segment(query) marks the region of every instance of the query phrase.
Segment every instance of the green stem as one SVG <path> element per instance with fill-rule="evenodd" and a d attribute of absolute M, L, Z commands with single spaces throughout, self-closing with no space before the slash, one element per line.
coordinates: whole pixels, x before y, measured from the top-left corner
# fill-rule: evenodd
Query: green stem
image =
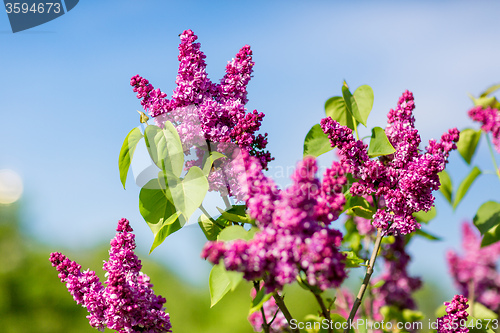
<path fill-rule="evenodd" d="M 378 252 L 380 248 L 382 237 L 382 229 L 378 228 L 377 232 L 377 236 L 371 256 L 366 272 L 364 279 L 357 296 L 350 313 L 347 321 L 348 327 L 344 331 L 344 333 L 349 333 L 351 327 L 355 316 L 358 309 L 361 304 L 364 294 L 367 289 L 372 273 L 373 275 L 373 270 L 377 256 Z"/>
<path fill-rule="evenodd" d="M 277 293 L 279 292 L 274 292 L 273 296 L 280 310 L 281 310 L 287 321 L 290 326 L 290 329 L 295 333 L 299 333 L 301 332 L 297 329 L 299 328 L 292 329 L 291 327 L 293 318 L 285 304 L 283 298 Z"/>
<path fill-rule="evenodd" d="M 314 295 L 321 309 L 323 315 L 326 320 L 327 318 L 328 324 L 328 333 L 332 333 L 331 318 L 329 309 L 327 309 L 325 305 L 322 297 L 318 294 L 313 292 Z"/>
<path fill-rule="evenodd" d="M 485 134 L 490 153 L 492 159 L 496 174 L 500 181 L 500 171 L 497 164 L 494 154 L 493 148 L 490 140 L 488 134 Z"/>
<path fill-rule="evenodd" d="M 260 309 L 263 321 L 262 327 L 264 331 L 264 333 L 269 333 L 270 331 L 270 325 L 267 321 L 264 309 L 263 305 Z M 253 281 L 256 292 L 258 294 L 260 288 L 259 287 L 259 282 L 255 281 L 254 282 Z"/>

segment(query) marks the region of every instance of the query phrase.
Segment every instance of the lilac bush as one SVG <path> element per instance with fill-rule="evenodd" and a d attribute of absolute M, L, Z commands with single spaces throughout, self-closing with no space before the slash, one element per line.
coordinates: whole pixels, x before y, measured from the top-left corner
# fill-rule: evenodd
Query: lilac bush
<path fill-rule="evenodd" d="M 342 96 L 334 96 L 325 103 L 325 118 L 311 128 L 304 139 L 304 154 L 291 177 L 291 185 L 282 189 L 265 172 L 273 159 L 267 149 L 267 134 L 257 134 L 265 115 L 256 111 L 247 112 L 247 89 L 254 67 L 251 48 L 246 44 L 227 65 L 224 77 L 216 84 L 208 78 L 204 54 L 195 34 L 188 29 L 180 35 L 179 68 L 171 98 L 140 75 L 132 76 L 130 83 L 145 112 L 155 120 L 156 125 L 148 125 L 146 113 L 140 115 L 144 128 L 134 128 L 126 137 L 119 156 L 120 177 L 124 187 L 135 148 L 143 138 L 149 155 L 158 169 L 158 176 L 148 181 L 139 193 L 139 210 L 155 236 L 151 252 L 170 235 L 180 230 L 199 208 L 198 223 L 207 240 L 200 255 L 214 265 L 209 277 L 212 307 L 244 280 L 253 286 L 248 320 L 255 331 L 274 332 L 300 332 L 301 328 L 285 303 L 285 287 L 296 282 L 317 300 L 318 312 L 304 318 L 307 332 L 360 332 L 353 324 L 360 320 L 390 324 L 420 322 L 424 319 L 412 295 L 424 282 L 418 277 L 410 276 L 408 247 L 413 237 L 437 238 L 421 228 L 435 217 L 435 191 L 440 191 L 455 209 L 481 171 L 474 166 L 455 193 L 445 168 L 455 148 L 469 165 L 481 135 L 491 136 L 498 151 L 500 127 L 499 102 L 489 95 L 500 86 L 490 88 L 478 98 L 469 113 L 472 120 L 481 122 L 481 130 L 451 128 L 438 141 L 433 139 L 421 149 L 421 138 L 415 126 L 413 93 L 405 90 L 394 108 L 387 113 L 387 128 L 373 127 L 368 142 L 359 139 L 358 126 L 366 126 L 374 101 L 373 90 L 365 84 L 352 92 L 345 81 L 342 87 Z M 90 325 L 100 330 L 108 328 L 123 332 L 171 332 L 170 316 L 164 311 L 165 298 L 155 295 L 148 277 L 141 272 L 141 262 L 134 253 L 135 243 L 129 221 L 123 219 L 118 222 L 117 234 L 111 242 L 110 259 L 104 265 L 107 279 L 104 286 L 93 271 L 81 271 L 81 266 L 59 253 L 52 253 L 50 260 L 76 302 L 86 308 Z M 500 233 L 495 231 L 500 223 L 500 203 L 488 202 L 481 206 L 473 221 L 482 236 L 476 235 L 469 224 L 464 225 L 463 257 L 452 251 L 447 257 L 451 273 L 460 292 L 446 307 L 446 314 L 435 321 L 437 331 L 464 333 L 471 327 L 482 330 L 482 319 L 498 322 L 500 280 L 496 265 L 500 252 Z M 218 192 L 225 206 L 212 216 L 203 205 L 208 190 Z M 366 270 L 359 289 L 354 295 L 343 284 L 350 272 L 357 269 Z M 318 156 L 335 149 L 335 159 L 322 175 L 318 175 Z M 493 164 L 500 180 L 500 174 L 492 150 Z M 475 309 L 481 310 L 479 319 L 473 316 Z M 392 332 L 387 326 L 374 331 Z M 415 332 L 419 329 L 403 326 L 407 331 Z M 375 265 L 378 256 L 384 265 Z"/>

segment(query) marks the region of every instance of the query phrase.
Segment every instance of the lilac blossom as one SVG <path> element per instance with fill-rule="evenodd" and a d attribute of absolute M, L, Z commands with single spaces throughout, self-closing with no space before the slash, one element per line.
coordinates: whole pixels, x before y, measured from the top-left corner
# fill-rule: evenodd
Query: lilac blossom
<path fill-rule="evenodd" d="M 467 298 L 461 295 L 455 295 L 451 302 L 445 302 L 446 310 L 447 314 L 437 319 L 437 323 L 438 327 L 437 332 L 440 333 L 468 333 L 469 331 L 466 324 L 468 316 L 466 309 L 469 307 Z"/>
<path fill-rule="evenodd" d="M 482 123 L 481 129 L 486 133 L 491 132 L 493 138 L 492 140 L 496 149 L 500 154 L 500 113 L 498 109 L 493 108 L 489 106 L 485 108 L 479 105 L 474 107 L 468 111 L 468 114 L 471 119 Z"/>
<path fill-rule="evenodd" d="M 51 253 L 50 260 L 59 273 L 58 276 L 66 286 L 76 302 L 86 308 L 89 313 L 87 317 L 91 326 L 102 331 L 107 328 L 123 332 L 145 332 L 152 333 L 171 332 L 170 316 L 164 312 L 163 304 L 167 301 L 162 297 L 154 294 L 149 277 L 140 271 L 142 267 L 141 262 L 134 253 L 135 245 L 135 237 L 127 219 L 121 219 L 118 223 L 117 234 L 111 241 L 111 247 L 109 251 L 109 261 L 105 262 L 103 268 L 107 273 L 106 288 L 102 285 L 94 271 L 87 270 L 81 273 L 81 266 L 60 253 Z"/>
<path fill-rule="evenodd" d="M 196 43 L 197 37 L 191 30 L 186 30 L 180 36 L 179 54 L 178 58 L 180 63 L 176 82 L 177 86 L 169 101 L 166 94 L 159 89 L 155 89 L 147 80 L 136 74 L 132 79 L 130 83 L 139 98 L 143 107 L 155 120 L 159 127 L 163 127 L 164 122 L 169 119 L 178 130 L 186 155 L 191 147 L 205 147 L 208 143 L 229 142 L 257 157 L 265 169 L 272 159 L 269 152 L 265 150 L 267 143 L 267 134 L 256 134 L 260 127 L 264 114 L 255 111 L 247 113 L 244 105 L 248 102 L 247 93 L 247 85 L 250 80 L 254 64 L 250 47 L 246 44 L 227 65 L 225 75 L 218 84 L 211 82 L 206 72 L 205 54 L 200 50 L 200 43 Z M 216 181 L 224 182 L 219 177 Z"/>
<path fill-rule="evenodd" d="M 415 309 L 416 305 L 411 294 L 421 287 L 422 283 L 420 278 L 410 277 L 407 272 L 409 263 L 411 259 L 405 250 L 406 244 L 405 236 L 400 235 L 395 237 L 394 243 L 390 244 L 387 248 L 383 250 L 382 255 L 385 261 L 384 266 L 384 272 L 377 278 L 372 281 L 372 285 L 376 285 L 379 281 L 383 281 L 382 286 L 371 289 L 374 296 L 373 303 L 373 309 L 374 319 L 379 320 L 383 319 L 380 313 L 380 308 L 384 306 L 391 306 L 395 307 L 399 310 L 410 309 Z"/>
<path fill-rule="evenodd" d="M 271 333 L 276 333 L 283 332 L 284 328 L 288 327 L 288 323 L 284 315 L 276 304 L 275 300 L 272 296 L 270 299 L 266 301 L 263 305 L 263 309 L 266 317 L 266 322 L 269 324 L 271 321 L 270 330 Z M 263 329 L 263 317 L 261 311 L 255 311 L 248 316 L 248 320 L 252 326 L 255 332 L 261 332 Z M 255 288 L 251 292 L 251 297 L 255 299 L 256 293 Z"/>
<path fill-rule="evenodd" d="M 357 179 L 351 188 L 351 194 L 358 196 L 374 195 L 380 200 L 384 201 L 385 207 L 379 207 L 373 217 L 373 225 L 384 230 L 386 234 L 407 234 L 420 227 L 412 213 L 420 211 L 427 211 L 431 209 L 435 199 L 432 192 L 438 189 L 440 185 L 438 173 L 444 170 L 450 151 L 455 149 L 460 134 L 456 128 L 450 130 L 441 137 L 441 141 L 430 140 L 425 152 L 420 152 L 418 146 L 421 140 L 418 132 L 414 127 L 414 118 L 412 114 L 415 106 L 412 93 L 406 90 L 399 99 L 396 109 L 388 111 L 388 125 L 385 130 L 387 136 L 390 142 L 396 150 L 393 154 L 376 159 L 370 159 L 367 153 L 367 146 L 360 140 L 355 140 L 351 129 L 341 125 L 330 117 L 322 119 L 321 124 L 322 129 L 328 136 L 333 147 L 337 147 L 341 162 L 349 167 L 349 172 Z"/>
<path fill-rule="evenodd" d="M 500 243 L 496 243 L 486 247 L 481 248 L 481 236 L 476 232 L 474 232 L 474 228 L 470 223 L 464 222 L 462 225 L 462 247 L 464 250 L 462 257 L 454 251 L 449 251 L 447 254 L 448 267 L 456 285 L 464 296 L 471 297 L 472 292 L 476 301 L 479 302 L 495 312 L 500 311 L 500 275 L 497 269 L 497 263 L 500 256 Z"/>
<path fill-rule="evenodd" d="M 278 190 L 272 180 L 263 175 L 261 165 L 255 157 L 247 157 L 245 164 L 247 172 L 242 174 L 241 182 L 247 193 L 246 199 L 249 215 L 254 219 L 260 231 L 249 241 L 238 240 L 227 242 L 216 241 L 206 243 L 201 256 L 216 264 L 222 259 L 227 270 L 244 272 L 244 279 L 252 281 L 263 280 L 267 291 L 281 290 L 285 284 L 293 283 L 301 271 L 305 276 L 306 282 L 323 290 L 339 286 L 346 276 L 345 267 L 345 255 L 338 250 L 343 237 L 340 232 L 328 226 L 341 212 L 345 199 L 340 189 L 347 181 L 343 168 L 338 162 L 334 162 L 321 183 L 315 176 L 317 170 L 316 159 L 307 156 L 298 166 L 292 177 L 293 184 L 285 190 Z"/>

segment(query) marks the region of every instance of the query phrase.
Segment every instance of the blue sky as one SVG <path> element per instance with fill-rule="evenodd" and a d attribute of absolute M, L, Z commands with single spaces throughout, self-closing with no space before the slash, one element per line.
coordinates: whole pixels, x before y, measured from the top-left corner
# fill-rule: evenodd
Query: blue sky
<path fill-rule="evenodd" d="M 395 106 L 400 95 L 406 88 L 414 92 L 416 105 L 415 118 L 424 142 L 431 138 L 438 138 L 450 127 L 479 127 L 467 119 L 466 112 L 471 105 L 466 93 L 478 94 L 489 85 L 500 81 L 499 46 L 500 27 L 498 2 L 436 1 L 355 1 L 256 1 L 251 3 L 230 1 L 82 1 L 69 13 L 39 27 L 13 34 L 6 14 L 0 14 L 0 72 L 2 79 L 0 110 L 3 125 L 0 131 L 0 169 L 14 169 L 23 177 L 25 188 L 22 217 L 26 230 L 57 250 L 69 247 L 82 250 L 111 239 L 118 218 L 128 217 L 137 233 L 138 247 L 146 254 L 153 237 L 138 211 L 138 188 L 130 177 L 126 192 L 120 185 L 117 162 L 119 150 L 127 133 L 138 124 L 139 103 L 129 84 L 130 77 L 138 73 L 171 96 L 177 70 L 178 35 L 185 29 L 192 29 L 198 36 L 207 57 L 208 74 L 215 82 L 223 76 L 225 65 L 244 44 L 252 45 L 256 66 L 249 88 L 248 110 L 256 109 L 266 114 L 262 129 L 269 134 L 269 148 L 276 159 L 271 166 L 271 171 L 294 166 L 301 157 L 303 140 L 308 130 L 324 116 L 323 105 L 330 96 L 339 95 L 344 78 L 352 88 L 364 84 L 371 85 L 376 96 L 368 126 L 385 126 L 386 112 Z M 416 241 L 410 248 L 416 259 L 412 267 L 413 274 L 433 276 L 445 285 L 449 282 L 443 252 L 459 245 L 459 222 L 471 219 L 482 201 L 499 199 L 497 178 L 484 174 L 456 211 L 452 212 L 437 193 L 438 217 L 427 229 L 443 237 L 443 242 Z M 197 228 L 189 227 L 168 238 L 151 256 L 168 264 L 190 281 L 206 281 L 209 265 L 198 259 L 204 238 Z M 467 174 L 467 167 L 456 154 L 451 159 L 450 172 L 456 184 Z M 485 143 L 481 142 L 480 151 L 473 162 L 483 169 L 492 169 Z M 287 179 L 277 179 L 283 185 Z"/>

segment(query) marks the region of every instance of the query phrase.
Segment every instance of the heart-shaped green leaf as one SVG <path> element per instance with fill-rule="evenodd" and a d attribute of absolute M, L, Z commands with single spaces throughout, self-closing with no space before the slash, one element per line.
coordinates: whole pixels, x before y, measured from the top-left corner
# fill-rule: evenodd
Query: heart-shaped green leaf
<path fill-rule="evenodd" d="M 380 156 L 393 154 L 395 151 L 395 149 L 389 141 L 385 132 L 381 127 L 374 127 L 372 130 L 372 134 L 369 146 L 368 153 L 368 157 L 376 157 Z"/>
<path fill-rule="evenodd" d="M 217 304 L 230 290 L 234 290 L 237 286 L 243 279 L 243 274 L 239 272 L 227 272 L 222 262 L 221 264 L 214 265 L 210 273 L 209 280 L 209 285 L 211 300 L 211 307 Z"/>
<path fill-rule="evenodd" d="M 460 137 L 457 143 L 457 147 L 460 154 L 467 164 L 470 164 L 472 158 L 476 150 L 476 148 L 481 136 L 481 130 L 476 131 L 476 130 L 468 128 L 460 131 Z"/>
<path fill-rule="evenodd" d="M 499 224 L 500 224 L 500 203 L 492 201 L 488 201 L 481 205 L 476 214 L 473 220 L 474 224 L 480 232 L 483 235 L 491 229 Z"/>
<path fill-rule="evenodd" d="M 184 161 L 184 154 L 180 138 L 174 126 L 167 120 L 163 129 L 153 125 L 147 126 L 144 133 L 147 149 L 154 163 L 161 169 L 180 177 L 183 169 Z"/>
<path fill-rule="evenodd" d="M 167 197 L 171 198 L 171 202 L 175 205 L 176 209 L 182 212 L 187 221 L 190 217 L 202 203 L 208 190 L 208 181 L 204 173 L 199 167 L 193 166 L 189 170 L 184 179 L 179 178 L 174 175 L 168 173 L 160 172 L 160 177 L 162 184 L 166 184 L 167 192 Z"/>
<path fill-rule="evenodd" d="M 331 117 L 332 119 L 337 121 L 340 125 L 349 127 L 350 129 L 354 130 L 354 124 L 353 120 L 352 115 L 348 110 L 345 102 L 342 96 L 336 96 L 329 99 L 325 102 L 325 111 L 326 115 Z"/>
<path fill-rule="evenodd" d="M 333 148 L 328 138 L 328 135 L 324 133 L 319 124 L 315 124 L 306 135 L 304 142 L 303 152 L 303 156 L 311 155 L 312 156 L 317 157 L 323 154 L 332 150 Z"/>

